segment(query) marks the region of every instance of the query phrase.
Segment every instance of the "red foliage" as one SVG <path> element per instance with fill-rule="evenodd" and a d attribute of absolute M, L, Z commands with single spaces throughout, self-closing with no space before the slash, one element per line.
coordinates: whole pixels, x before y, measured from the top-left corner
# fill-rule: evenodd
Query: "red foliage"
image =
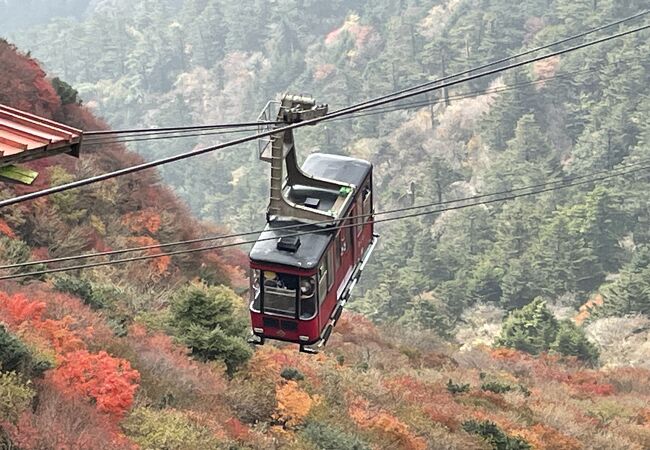
<path fill-rule="evenodd" d="M 381 337 L 375 325 L 367 318 L 361 315 L 348 312 L 346 312 L 339 321 L 335 330 L 336 332 L 341 334 L 344 342 L 363 343 L 373 342 L 384 345 L 384 341 Z"/>
<path fill-rule="evenodd" d="M 464 407 L 456 402 L 451 394 L 445 390 L 447 388 L 441 385 L 431 386 L 425 384 L 409 376 L 401 376 L 389 380 L 384 384 L 387 389 L 397 397 L 405 398 L 410 404 L 419 405 L 430 419 L 434 422 L 440 423 L 451 430 L 457 430 L 466 412 Z"/>
<path fill-rule="evenodd" d="M 34 260 L 42 260 L 47 259 L 50 257 L 48 248 L 46 247 L 36 247 L 38 248 L 33 248 L 31 252 L 31 259 Z"/>
<path fill-rule="evenodd" d="M 250 437 L 250 431 L 249 427 L 243 424 L 236 418 L 229 418 L 225 423 L 226 429 L 229 435 L 235 439 L 239 441 L 247 441 Z"/>
<path fill-rule="evenodd" d="M 0 219 L 0 234 L 3 234 L 11 238 L 16 238 L 16 234 L 14 232 L 4 220 Z"/>
<path fill-rule="evenodd" d="M 50 83 L 45 79 L 46 75 L 35 60 L 18 53 L 14 46 L 0 39 L 0 61 L 2 61 L 2 77 L 0 77 L 0 102 L 16 108 L 49 118 L 55 118 L 53 113 L 61 108 L 60 100 Z"/>
<path fill-rule="evenodd" d="M 189 398 L 195 398 L 194 409 L 205 411 L 214 419 L 219 419 L 221 423 L 227 419 L 227 407 L 219 402 L 222 395 L 227 388 L 222 371 L 213 365 L 201 363 L 191 358 L 186 347 L 176 344 L 169 336 L 159 333 L 148 333 L 142 325 L 135 325 L 130 327 L 127 339 L 129 348 L 133 350 L 135 357 L 133 363 L 141 373 L 143 389 L 153 392 L 165 392 L 170 385 L 175 390 L 181 392 Z"/>
<path fill-rule="evenodd" d="M 34 412 L 26 412 L 21 416 L 16 424 L 0 423 L 0 427 L 6 431 L 12 441 L 18 448 L 31 449 L 81 449 L 134 450 L 138 447 L 124 437 L 116 424 L 112 423 L 107 416 L 99 414 L 92 406 L 79 397 L 67 395 L 59 391 L 46 381 L 40 384 L 39 399 Z"/>
<path fill-rule="evenodd" d="M 127 226 L 132 232 L 139 233 L 146 231 L 152 235 L 158 232 L 161 226 L 161 218 L 159 213 L 152 208 L 148 208 L 141 211 L 132 212 L 125 215 L 122 220 L 123 224 Z"/>
<path fill-rule="evenodd" d="M 63 355 L 61 359 L 61 364 L 51 375 L 51 382 L 65 392 L 82 395 L 94 399 L 98 410 L 107 414 L 117 419 L 121 418 L 132 405 L 140 377 L 138 372 L 132 369 L 128 361 L 112 357 L 103 351 L 96 354 L 92 354 L 84 350 L 80 350 Z"/>
<path fill-rule="evenodd" d="M 10 296 L 0 291 L 0 311 L 3 322 L 10 326 L 16 326 L 28 321 L 40 321 L 43 312 L 46 306 L 45 302 L 33 302 L 28 299 L 22 294 L 17 294 Z"/>

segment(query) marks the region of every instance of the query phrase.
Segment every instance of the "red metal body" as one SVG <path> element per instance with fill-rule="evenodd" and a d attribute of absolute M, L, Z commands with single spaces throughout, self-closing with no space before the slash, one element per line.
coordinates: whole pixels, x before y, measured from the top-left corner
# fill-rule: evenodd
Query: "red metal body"
<path fill-rule="evenodd" d="M 318 275 L 318 268 L 328 256 L 332 261 L 336 261 L 333 282 L 328 288 L 324 299 L 318 298 L 318 308 L 315 316 L 307 320 L 288 316 L 256 311 L 251 301 L 251 320 L 254 331 L 258 337 L 274 339 L 297 343 L 303 345 L 312 345 L 321 339 L 324 331 L 335 311 L 345 289 L 371 243 L 374 235 L 374 223 L 371 217 L 357 219 L 353 218 L 372 212 L 371 174 L 370 173 L 356 194 L 354 201 L 350 206 L 340 224 L 345 227 L 331 230 L 332 238 L 316 269 L 304 270 L 278 265 L 257 263 L 251 260 L 250 264 L 252 269 L 309 277 Z M 364 201 L 367 205 L 364 211 Z M 340 258 L 335 257 L 339 254 Z"/>

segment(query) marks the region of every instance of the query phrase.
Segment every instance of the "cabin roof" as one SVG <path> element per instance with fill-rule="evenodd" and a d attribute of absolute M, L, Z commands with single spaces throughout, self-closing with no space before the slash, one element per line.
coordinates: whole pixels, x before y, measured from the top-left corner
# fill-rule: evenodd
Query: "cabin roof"
<path fill-rule="evenodd" d="M 20 162 L 49 156 L 60 153 L 69 153 L 78 157 L 83 131 L 34 115 L 0 104 L 0 167 Z"/>
<path fill-rule="evenodd" d="M 335 229 L 303 224 L 296 221 L 280 221 L 276 220 L 268 224 L 250 252 L 250 259 L 257 263 L 283 265 L 300 269 L 314 269 L 322 257 L 335 233 Z M 308 174 L 350 184 L 359 187 L 371 171 L 371 166 L 369 162 L 344 156 L 316 153 L 309 156 L 302 166 L 302 170 Z M 305 186 L 295 186 L 289 196 L 296 200 L 308 197 L 319 199 L 318 210 L 328 210 L 338 193 L 320 189 L 315 189 Z M 300 235 L 301 246 L 294 252 L 277 249 L 278 238 L 308 231 L 309 233 Z M 288 226 L 301 226 L 297 229 L 282 229 Z"/>

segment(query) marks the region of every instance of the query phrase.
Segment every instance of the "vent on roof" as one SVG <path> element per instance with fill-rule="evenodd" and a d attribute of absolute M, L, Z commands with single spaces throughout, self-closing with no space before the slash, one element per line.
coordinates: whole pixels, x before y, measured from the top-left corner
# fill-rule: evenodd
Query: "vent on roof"
<path fill-rule="evenodd" d="M 290 236 L 286 237 L 282 237 L 278 239 L 277 246 L 277 250 L 283 250 L 291 252 L 296 252 L 301 244 L 299 236 Z"/>
<path fill-rule="evenodd" d="M 307 197 L 304 202 L 304 206 L 312 208 L 318 208 L 320 201 L 320 199 L 311 197 Z"/>

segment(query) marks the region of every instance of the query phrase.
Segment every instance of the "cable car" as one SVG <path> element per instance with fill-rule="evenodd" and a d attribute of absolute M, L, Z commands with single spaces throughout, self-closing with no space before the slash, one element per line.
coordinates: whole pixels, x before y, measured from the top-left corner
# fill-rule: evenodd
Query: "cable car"
<path fill-rule="evenodd" d="M 250 309 L 252 326 L 252 343 L 263 345 L 266 339 L 280 340 L 299 344 L 301 352 L 316 353 L 326 343 L 377 242 L 373 221 L 372 165 L 366 161 L 342 156 L 317 153 L 310 155 L 302 166 L 298 167 L 292 129 L 272 135 L 271 139 L 260 142 L 260 159 L 271 163 L 270 199 L 267 211 L 267 224 L 249 254 L 251 272 L 250 281 Z M 280 103 L 269 102 L 260 117 L 261 123 L 274 119 L 282 126 L 322 116 L 327 113 L 327 105 L 319 105 L 310 97 L 285 95 Z"/>

